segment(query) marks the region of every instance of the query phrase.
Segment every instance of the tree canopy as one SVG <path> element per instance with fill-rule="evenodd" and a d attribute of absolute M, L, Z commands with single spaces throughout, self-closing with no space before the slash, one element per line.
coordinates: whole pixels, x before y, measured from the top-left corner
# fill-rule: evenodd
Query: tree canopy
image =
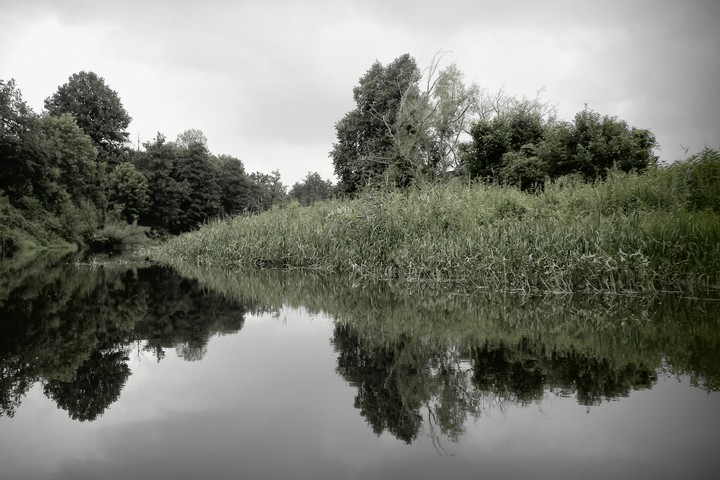
<path fill-rule="evenodd" d="M 260 212 L 285 201 L 286 193 L 278 172 L 247 174 L 240 159 L 225 155 L 215 156 L 209 150 L 206 136 L 200 129 L 189 129 L 179 134 L 175 142 L 167 142 L 162 134 L 133 152 L 126 143 L 129 118 L 117 93 L 107 86 L 103 78 L 92 72 L 78 72 L 45 101 L 46 110 L 39 116 L 28 107 L 14 81 L 0 80 L 0 219 L 4 224 L 0 231 L 0 255 L 10 254 L 25 244 L 40 246 L 33 241 L 89 243 L 108 248 L 118 239 L 130 238 L 127 228 L 139 226 L 138 232 L 152 230 L 158 234 L 176 234 L 193 229 L 211 218 L 250 212 Z"/>
<path fill-rule="evenodd" d="M 352 90 L 356 108 L 347 113 L 335 126 L 337 140 L 330 153 L 339 181 L 338 192 L 352 194 L 374 182 L 404 187 L 419 179 L 432 181 L 452 175 L 517 186 L 525 190 L 541 188 L 546 180 L 575 173 L 588 180 L 605 177 L 609 169 L 642 171 L 654 163 L 655 138 L 650 131 L 628 126 L 626 122 L 585 109 L 577 114 L 571 123 L 556 120 L 554 106 L 541 101 L 539 95 L 533 99 L 510 97 L 502 91 L 491 94 L 473 84 L 465 86 L 462 73 L 455 64 L 440 70 L 438 57 L 422 73 L 413 58 L 406 53 L 386 66 L 376 61 Z"/>
<path fill-rule="evenodd" d="M 128 139 L 128 134 L 126 130 L 130 123 L 131 118 L 123 106 L 117 93 L 106 84 L 104 79 L 93 72 L 81 71 L 70 76 L 68 82 L 59 87 L 56 93 L 45 100 L 45 108 L 50 116 L 58 116 L 67 113 L 73 115 L 81 129 L 88 134 L 95 144 L 101 151 L 109 153 L 116 153 Z"/>

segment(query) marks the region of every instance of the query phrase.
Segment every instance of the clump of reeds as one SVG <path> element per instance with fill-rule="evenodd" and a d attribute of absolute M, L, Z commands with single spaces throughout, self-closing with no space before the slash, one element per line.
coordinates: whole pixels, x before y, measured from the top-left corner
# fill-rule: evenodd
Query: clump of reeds
<path fill-rule="evenodd" d="M 698 170 L 713 172 L 720 163 L 717 152 L 709 151 L 671 168 L 656 168 L 641 175 L 612 172 L 605 181 L 589 184 L 566 178 L 547 185 L 543 193 L 526 194 L 512 188 L 474 184 L 427 185 L 403 191 L 373 191 L 352 200 L 335 200 L 304 207 L 294 204 L 254 216 L 242 216 L 209 224 L 197 231 L 170 240 L 151 255 L 166 261 L 188 261 L 201 265 L 286 268 L 297 267 L 359 275 L 363 277 L 415 281 L 457 282 L 489 289 L 555 292 L 596 291 L 631 292 L 714 289 L 720 280 L 720 208 L 709 201 L 718 182 L 708 182 L 705 176 L 688 174 Z"/>

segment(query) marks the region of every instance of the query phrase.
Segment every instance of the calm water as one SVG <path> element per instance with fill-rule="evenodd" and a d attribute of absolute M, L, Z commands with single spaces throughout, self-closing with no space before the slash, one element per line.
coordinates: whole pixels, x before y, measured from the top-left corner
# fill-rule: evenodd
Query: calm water
<path fill-rule="evenodd" d="M 720 478 L 720 302 L 675 298 L 533 298 L 466 295 L 424 287 L 410 290 L 321 277 L 301 272 L 232 272 L 193 270 L 176 271 L 153 265 L 98 258 L 81 262 L 69 257 L 16 259 L 0 263 L 0 478 L 9 479 L 387 478 Z"/>

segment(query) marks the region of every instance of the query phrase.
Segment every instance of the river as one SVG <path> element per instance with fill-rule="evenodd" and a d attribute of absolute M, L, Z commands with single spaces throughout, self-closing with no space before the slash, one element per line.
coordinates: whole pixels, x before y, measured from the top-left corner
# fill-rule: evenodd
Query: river
<path fill-rule="evenodd" d="M 174 269 L 127 257 L 48 255 L 4 260 L 0 265 L 0 479 L 257 478 L 436 478 L 635 479 L 720 478 L 720 301 L 674 296 L 563 296 L 537 297 L 469 291 L 430 284 L 405 286 L 317 275 L 310 272 L 204 270 L 187 266 Z"/>

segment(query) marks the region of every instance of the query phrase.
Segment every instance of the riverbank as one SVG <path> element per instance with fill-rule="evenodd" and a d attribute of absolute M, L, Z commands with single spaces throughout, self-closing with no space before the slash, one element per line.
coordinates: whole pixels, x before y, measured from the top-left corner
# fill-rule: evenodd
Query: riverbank
<path fill-rule="evenodd" d="M 710 150 L 670 167 L 653 169 L 641 175 L 613 173 L 604 181 L 588 184 L 566 178 L 547 185 L 541 194 L 527 194 L 513 188 L 475 184 L 428 185 L 403 191 L 373 191 L 351 200 L 335 200 L 303 208 L 297 204 L 256 215 L 213 222 L 196 231 L 172 239 L 148 253 L 154 258 L 167 263 L 188 262 L 199 265 L 262 268 L 305 268 L 370 278 L 409 281 L 455 282 L 483 289 L 530 292 L 601 292 L 714 291 L 720 284 L 720 207 L 716 204 L 720 182 L 714 179 L 720 170 L 720 155 Z"/>

